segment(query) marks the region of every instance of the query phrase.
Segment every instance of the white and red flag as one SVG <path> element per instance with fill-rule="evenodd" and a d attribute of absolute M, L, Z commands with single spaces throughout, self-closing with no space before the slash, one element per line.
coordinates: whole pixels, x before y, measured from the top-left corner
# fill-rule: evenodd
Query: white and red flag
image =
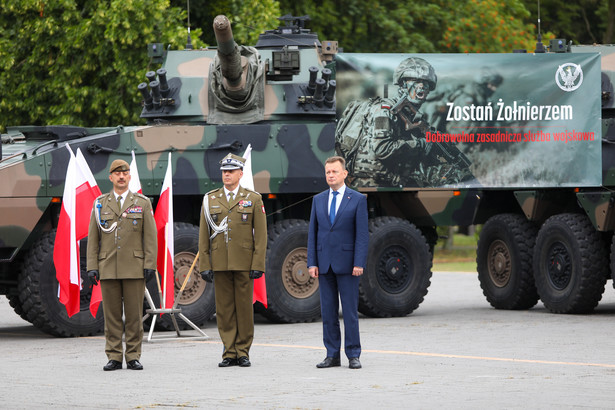
<path fill-rule="evenodd" d="M 132 160 L 130 164 L 130 171 L 131 179 L 129 183 L 129 191 L 142 194 L 142 188 L 140 182 L 139 174 L 135 157 L 134 151 L 132 151 Z"/>
<path fill-rule="evenodd" d="M 171 153 L 169 152 L 167 169 L 155 213 L 155 217 L 158 243 L 157 264 L 158 271 L 162 278 L 163 301 L 161 303 L 163 308 L 172 308 L 174 301 L 174 273 L 173 269 L 174 263 L 173 205 L 172 180 L 172 170 Z"/>
<path fill-rule="evenodd" d="M 251 162 L 251 144 L 249 144 L 242 157 L 246 159 L 243 170 L 243 175 L 240 180 L 240 185 L 247 189 L 254 190 L 254 185 Z M 254 280 L 253 299 L 253 303 L 258 301 L 262 303 L 265 308 L 267 308 L 267 296 L 265 274 L 264 274 L 259 278 Z"/>
<path fill-rule="evenodd" d="M 87 236 L 90 217 L 94 200 L 102 194 L 80 150 L 77 150 L 77 158 L 73 153 L 70 146 L 65 144 L 70 154 L 66 177 L 61 210 L 55 239 L 53 259 L 56 272 L 56 277 L 59 283 L 59 300 L 66 306 L 68 317 L 72 316 L 80 311 L 80 296 L 81 284 L 79 254 L 79 240 Z"/>

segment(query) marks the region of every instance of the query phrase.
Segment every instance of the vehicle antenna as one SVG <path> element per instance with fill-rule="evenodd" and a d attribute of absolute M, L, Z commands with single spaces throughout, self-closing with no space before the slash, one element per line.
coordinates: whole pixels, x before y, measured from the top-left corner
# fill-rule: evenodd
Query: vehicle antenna
<path fill-rule="evenodd" d="M 536 45 L 535 53 L 545 53 L 546 51 L 544 46 L 542 42 L 541 29 L 540 8 L 540 0 L 537 1 L 538 5 L 538 37 Z"/>
<path fill-rule="evenodd" d="M 187 14 L 188 32 L 187 39 L 186 50 L 192 50 L 193 48 L 191 40 L 190 31 L 190 2 L 191 1 L 187 0 Z"/>

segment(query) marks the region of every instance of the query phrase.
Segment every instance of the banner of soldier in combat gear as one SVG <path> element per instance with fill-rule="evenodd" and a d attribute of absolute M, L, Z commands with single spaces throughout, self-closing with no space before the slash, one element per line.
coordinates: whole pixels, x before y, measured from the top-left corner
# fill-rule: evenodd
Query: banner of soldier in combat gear
<path fill-rule="evenodd" d="M 442 187 L 511 187 L 599 186 L 601 182 L 601 119 L 600 58 L 598 53 L 546 54 L 338 54 L 336 63 L 337 103 L 336 151 L 346 159 L 352 186 L 359 188 L 387 188 L 392 189 Z"/>

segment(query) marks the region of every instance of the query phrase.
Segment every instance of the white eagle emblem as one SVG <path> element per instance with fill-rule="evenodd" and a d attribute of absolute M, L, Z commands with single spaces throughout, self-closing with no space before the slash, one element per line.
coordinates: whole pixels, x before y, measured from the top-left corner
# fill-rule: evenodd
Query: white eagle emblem
<path fill-rule="evenodd" d="M 559 88 L 567 92 L 573 91 L 580 87 L 583 81 L 583 72 L 580 65 L 572 63 L 567 63 L 559 66 L 556 72 L 555 77 L 556 82 Z"/>

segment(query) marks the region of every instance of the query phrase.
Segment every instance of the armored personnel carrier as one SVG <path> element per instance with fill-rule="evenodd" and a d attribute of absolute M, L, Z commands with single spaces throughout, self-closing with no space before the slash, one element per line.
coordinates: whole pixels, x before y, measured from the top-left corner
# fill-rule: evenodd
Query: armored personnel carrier
<path fill-rule="evenodd" d="M 46 332 L 58 336 L 90 335 L 102 331 L 102 309 L 94 319 L 88 311 L 91 289 L 82 260 L 82 311 L 69 319 L 58 300 L 53 247 L 69 154 L 63 145 L 81 149 L 102 191 L 111 189 L 107 171 L 112 159 L 136 157 L 143 193 L 157 202 L 167 165 L 168 152 L 172 152 L 175 232 L 175 282 L 178 291 L 197 253 L 199 216 L 203 194 L 222 185 L 218 161 L 230 152 L 241 155 L 250 143 L 255 189 L 263 195 L 268 222 L 267 281 L 268 307 L 256 309 L 275 322 L 307 322 L 320 318 L 318 282 L 310 277 L 306 266 L 308 221 L 312 196 L 326 188 L 323 160 L 335 154 L 345 157 L 350 174 L 348 183 L 367 195 L 370 220 L 369 263 L 361 279 L 359 311 L 371 317 L 404 316 L 417 309 L 429 288 L 437 226 L 483 224 L 477 255 L 478 275 L 488 301 L 497 308 L 525 310 L 541 299 L 552 312 L 588 312 L 597 305 L 611 272 L 612 233 L 615 228 L 611 139 L 608 130 L 613 120 L 612 53 L 587 47 L 579 53 L 536 53 L 463 55 L 357 54 L 339 52 L 336 41 L 322 41 L 304 26 L 305 17 L 284 16 L 280 28 L 263 33 L 254 47 L 236 45 L 228 19 L 221 15 L 213 21 L 218 47 L 173 51 L 154 43 L 147 51 L 162 67 L 144 73 L 144 82 L 134 87 L 143 97 L 142 116 L 148 125 L 92 128 L 65 126 L 11 126 L 3 136 L 0 170 L 0 289 L 18 314 Z M 215 310 L 212 285 L 193 274 L 179 301 L 184 314 L 199 326 L 212 317 Z M 155 298 L 155 283 L 147 283 Z"/>

